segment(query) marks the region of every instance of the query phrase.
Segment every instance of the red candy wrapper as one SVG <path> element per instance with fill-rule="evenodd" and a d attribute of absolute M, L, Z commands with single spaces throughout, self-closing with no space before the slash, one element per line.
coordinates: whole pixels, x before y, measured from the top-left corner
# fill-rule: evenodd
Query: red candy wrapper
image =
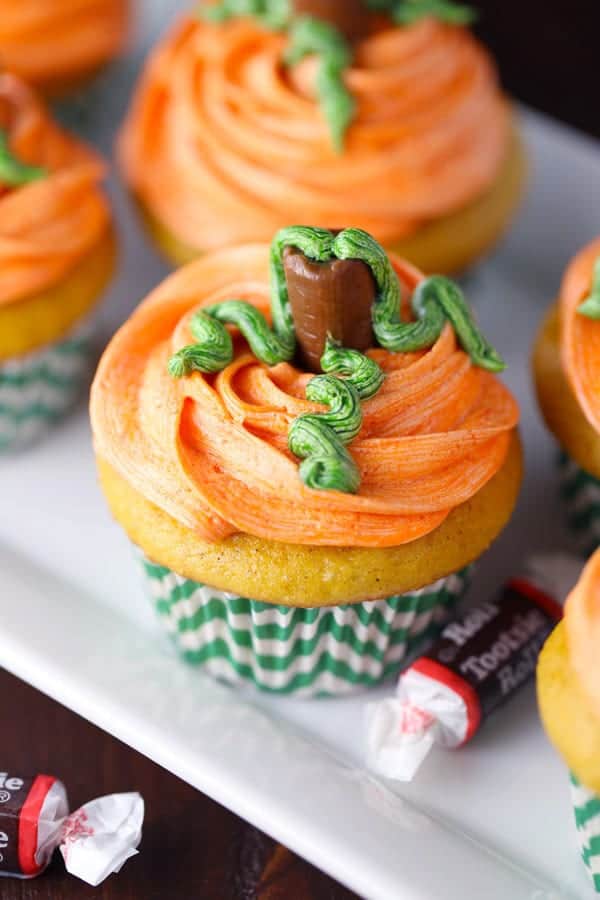
<path fill-rule="evenodd" d="M 60 847 L 68 871 L 95 887 L 110 874 L 119 871 L 126 860 L 138 852 L 144 813 L 143 799 L 136 793 L 111 795 L 94 800 L 70 814 L 65 786 L 56 777 L 45 775 L 23 776 L 0 772 L 0 876 L 30 878 L 39 875 L 48 865 L 56 848 Z"/>
<path fill-rule="evenodd" d="M 471 740 L 487 717 L 502 705 L 534 675 L 538 656 L 545 641 L 563 614 L 560 602 L 577 579 L 582 561 L 562 555 L 532 560 L 527 576 L 510 580 L 496 600 L 471 607 L 462 616 L 445 627 L 438 640 L 425 655 L 416 660 L 400 675 L 395 696 L 367 707 L 367 756 L 369 766 L 384 776 L 410 782 L 434 744 L 446 748 L 457 748 Z"/>

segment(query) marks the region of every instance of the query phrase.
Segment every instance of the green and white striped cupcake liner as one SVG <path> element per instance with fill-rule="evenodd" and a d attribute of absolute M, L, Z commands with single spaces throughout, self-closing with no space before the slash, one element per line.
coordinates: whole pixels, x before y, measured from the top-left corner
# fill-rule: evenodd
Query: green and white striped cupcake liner
<path fill-rule="evenodd" d="M 93 330 L 93 318 L 80 324 L 61 341 L 26 355 L 8 360 L 0 363 L 0 453 L 16 450 L 36 440 L 74 404 L 89 376 L 93 358 L 93 350 L 91 337 Z"/>
<path fill-rule="evenodd" d="M 450 609 L 465 591 L 468 581 L 468 570 L 446 577 L 423 589 L 383 600 L 349 605 L 311 609 L 293 608 L 265 603 L 216 590 L 180 576 L 166 568 L 155 564 L 140 554 L 148 590 L 161 620 L 185 660 L 202 668 L 218 679 L 232 683 L 252 683 L 263 691 L 300 696 L 325 696 L 347 694 L 374 685 L 397 671 L 405 655 L 447 620 Z"/>
<path fill-rule="evenodd" d="M 584 470 L 568 455 L 561 453 L 559 460 L 561 483 L 561 495 L 566 506 L 569 525 L 583 554 L 588 556 L 600 546 L 600 481 Z"/>
<path fill-rule="evenodd" d="M 577 835 L 582 857 L 596 891 L 600 894 L 600 797 L 584 787 L 575 776 L 571 774 L 571 789 Z"/>

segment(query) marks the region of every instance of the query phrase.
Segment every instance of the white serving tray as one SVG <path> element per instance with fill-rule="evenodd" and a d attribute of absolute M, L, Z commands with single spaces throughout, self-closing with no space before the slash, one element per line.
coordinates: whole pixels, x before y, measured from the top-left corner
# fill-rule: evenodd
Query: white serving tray
<path fill-rule="evenodd" d="M 546 741 L 538 721 L 532 686 L 490 721 L 470 746 L 456 753 L 434 751 L 412 786 L 385 783 L 366 772 L 363 764 L 365 703 L 392 690 L 389 686 L 354 699 L 331 701 L 297 701 L 224 688 L 177 661 L 162 637 L 140 587 L 137 570 L 124 535 L 110 519 L 96 483 L 86 412 L 84 406 L 37 448 L 0 461 L 0 665 L 97 724 L 250 821 L 367 898 L 398 900 L 551 900 L 594 897 L 576 852 L 566 771 Z M 556 450 L 540 424 L 529 384 L 528 355 L 537 322 L 557 289 L 563 267 L 577 247 L 600 231 L 600 151 L 597 144 L 537 115 L 524 112 L 523 124 L 532 162 L 532 188 L 519 221 L 497 254 L 467 279 L 485 329 L 509 361 L 507 380 L 521 401 L 529 473 L 513 524 L 480 565 L 472 596 L 489 597 L 532 551 L 564 549 L 570 545 L 562 530 L 554 467 Z M 113 185 L 124 242 L 123 269 L 106 308 L 104 327 L 106 336 L 167 271 L 146 245 L 117 186 Z M 109 145 L 108 130 L 100 142 Z"/>

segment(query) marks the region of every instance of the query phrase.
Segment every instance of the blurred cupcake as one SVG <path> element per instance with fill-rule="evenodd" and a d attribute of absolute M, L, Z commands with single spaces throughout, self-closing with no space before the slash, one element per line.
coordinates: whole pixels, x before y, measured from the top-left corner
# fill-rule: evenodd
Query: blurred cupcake
<path fill-rule="evenodd" d="M 271 245 L 253 244 L 211 253 L 179 270 L 152 293 L 114 337 L 102 358 L 92 390 L 92 422 L 101 484 L 113 514 L 137 547 L 155 606 L 186 659 L 231 682 L 250 681 L 264 690 L 308 695 L 342 693 L 376 683 L 398 668 L 401 659 L 447 612 L 464 588 L 465 570 L 494 540 L 511 515 L 522 477 L 516 402 L 494 375 L 504 364 L 475 326 L 458 286 L 441 276 L 427 279 L 398 257 L 391 257 L 365 232 L 350 228 L 339 233 L 297 226 L 279 232 Z"/>
<path fill-rule="evenodd" d="M 0 16 L 0 66 L 15 73 L 45 93 L 55 95 L 72 89 L 85 81 L 122 50 L 125 41 L 130 11 L 130 0 L 2 0 Z"/>
<path fill-rule="evenodd" d="M 93 151 L 57 127 L 33 92 L 14 75 L 0 75 L 0 451 L 12 449 L 33 439 L 70 407 L 89 374 L 91 315 L 114 269 L 115 243 L 108 203 L 101 188 L 104 166 Z"/>
<path fill-rule="evenodd" d="M 570 522 L 585 552 L 592 552 L 600 542 L 600 239 L 596 239 L 576 256 L 566 271 L 557 304 L 552 307 L 541 328 L 534 350 L 534 372 L 538 398 L 546 422 L 564 451 L 561 461 L 564 497 L 569 509 Z"/>
<path fill-rule="evenodd" d="M 139 202 L 146 223 L 157 244 L 176 263 L 186 262 L 203 252 L 254 240 L 267 240 L 289 221 L 310 221 L 327 228 L 342 228 L 350 222 L 372 233 L 378 241 L 428 272 L 461 270 L 493 245 L 507 226 L 522 191 L 524 161 L 511 106 L 500 89 L 496 69 L 488 53 L 465 27 L 471 16 L 469 9 L 450 2 L 439 4 L 379 0 L 376 13 L 360 0 L 296 0 L 289 4 L 267 1 L 258 14 L 241 17 L 230 11 L 244 6 L 226 2 L 202 5 L 197 13 L 182 19 L 149 57 L 121 134 L 120 157 L 123 176 Z"/>
<path fill-rule="evenodd" d="M 598 654 L 600 643 L 600 550 L 597 550 L 587 564 L 579 582 L 567 600 L 564 620 L 557 628 L 544 647 L 538 663 L 538 696 L 542 719 L 548 735 L 571 771 L 572 796 L 576 827 L 583 859 L 597 892 L 600 892 L 600 670 Z"/>

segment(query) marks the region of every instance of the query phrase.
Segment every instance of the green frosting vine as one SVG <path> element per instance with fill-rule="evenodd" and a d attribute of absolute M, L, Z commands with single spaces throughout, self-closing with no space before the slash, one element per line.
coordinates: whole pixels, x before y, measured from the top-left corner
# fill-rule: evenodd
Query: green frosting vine
<path fill-rule="evenodd" d="M 600 257 L 598 257 L 594 265 L 592 283 L 590 293 L 579 306 L 577 311 L 581 314 L 591 319 L 600 320 Z"/>
<path fill-rule="evenodd" d="M 8 136 L 5 130 L 0 129 L 0 185 L 8 186 L 12 188 L 22 186 L 45 177 L 47 173 L 45 168 L 29 165 L 18 160 L 13 154 L 10 149 Z"/>
<path fill-rule="evenodd" d="M 340 259 L 360 259 L 370 267 L 378 289 L 372 313 L 374 334 L 380 346 L 392 352 L 414 352 L 431 346 L 439 337 L 446 321 L 450 321 L 461 345 L 476 366 L 495 372 L 504 370 L 505 364 L 501 357 L 485 338 L 477 327 L 461 289 L 456 283 L 443 276 L 431 276 L 418 283 L 412 297 L 412 308 L 416 318 L 414 322 L 401 321 L 401 294 L 398 279 L 384 249 L 367 233 L 359 229 L 347 229 L 339 234 L 334 242 L 334 253 Z"/>
<path fill-rule="evenodd" d="M 351 227 L 336 235 L 326 229 L 292 225 L 281 230 L 273 238 L 270 253 L 271 308 L 272 329 L 259 309 L 244 301 L 232 299 L 205 308 L 192 317 L 190 327 L 197 343 L 184 347 L 171 357 L 167 368 L 173 377 L 181 378 L 195 371 L 213 373 L 224 369 L 233 359 L 233 344 L 225 324 L 235 325 L 244 336 L 255 356 L 269 366 L 292 359 L 297 344 L 284 267 L 284 250 L 291 245 L 313 261 L 326 262 L 335 259 L 357 259 L 369 266 L 376 284 L 376 295 L 372 310 L 373 331 L 379 345 L 391 352 L 412 352 L 430 347 L 439 337 L 446 322 L 450 322 L 462 347 L 475 365 L 493 372 L 505 369 L 503 360 L 478 329 L 460 288 L 445 276 L 430 276 L 417 285 L 411 300 L 415 321 L 407 322 L 401 320 L 401 291 L 398 278 L 383 248 L 368 233 Z M 302 482 L 314 489 L 356 492 L 360 484 L 359 471 L 346 446 L 358 435 L 362 422 L 361 401 L 374 396 L 382 386 L 385 375 L 377 363 L 357 350 L 346 348 L 329 336 L 320 362 L 323 374 L 311 379 L 306 388 L 306 399 L 329 407 L 328 412 L 303 414 L 291 424 L 288 435 L 288 448 L 302 461 L 299 471 Z M 595 288 L 600 307 L 600 259 L 596 268 Z"/>
<path fill-rule="evenodd" d="M 333 144 L 338 153 L 343 151 L 345 134 L 355 115 L 356 104 L 353 96 L 345 85 L 344 72 L 352 63 L 353 52 L 345 37 L 330 23 L 308 16 L 294 16 L 291 0 L 222 0 L 218 4 L 201 7 L 201 15 L 212 21 L 222 22 L 234 17 L 252 16 L 267 28 L 279 31 L 288 31 L 291 43 L 283 59 L 286 65 L 295 65 L 308 55 L 316 55 L 319 60 L 316 81 L 316 88 L 319 104 L 329 127 Z"/>
<path fill-rule="evenodd" d="M 473 23 L 477 17 L 476 11 L 470 6 L 448 0 L 367 0 L 368 6 L 375 11 L 387 12 L 396 24 L 403 25 L 411 25 L 425 17 L 433 17 L 448 24 L 465 26 Z"/>
<path fill-rule="evenodd" d="M 357 466 L 345 445 L 353 440 L 358 434 L 362 425 L 362 413 L 359 393 L 350 381 L 326 374 L 317 376 L 310 381 L 306 388 L 306 399 L 331 407 L 327 413 L 310 413 L 299 416 L 290 427 L 288 435 L 288 446 L 293 454 L 303 460 L 299 468 L 300 478 L 307 487 L 319 490 L 336 490 L 348 493 L 356 493 L 360 485 L 360 474 Z"/>

